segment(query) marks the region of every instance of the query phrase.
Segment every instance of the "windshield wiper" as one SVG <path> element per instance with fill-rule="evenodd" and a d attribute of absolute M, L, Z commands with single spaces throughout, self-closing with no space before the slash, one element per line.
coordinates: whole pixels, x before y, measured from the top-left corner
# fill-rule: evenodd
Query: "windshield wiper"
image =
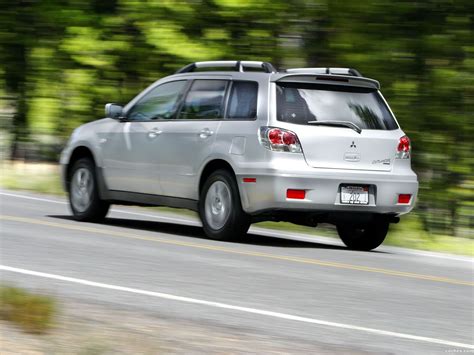
<path fill-rule="evenodd" d="M 329 126 L 344 127 L 352 129 L 355 131 L 360 134 L 363 131 L 360 127 L 353 123 L 348 121 L 309 121 L 306 123 L 313 125 Z"/>

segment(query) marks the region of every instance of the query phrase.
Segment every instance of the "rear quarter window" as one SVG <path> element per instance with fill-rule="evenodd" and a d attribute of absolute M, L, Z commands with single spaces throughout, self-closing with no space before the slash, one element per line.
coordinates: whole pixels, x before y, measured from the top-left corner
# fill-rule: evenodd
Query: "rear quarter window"
<path fill-rule="evenodd" d="M 244 120 L 249 119 L 255 119 L 257 112 L 258 86 L 257 82 L 249 81 L 233 81 L 232 83 L 226 118 L 229 119 L 240 119 Z"/>
<path fill-rule="evenodd" d="M 307 124 L 311 121 L 348 121 L 354 123 L 362 129 L 391 130 L 397 129 L 398 125 L 378 91 L 370 88 L 331 85 L 296 83 L 282 83 L 277 85 L 277 120 L 297 124 Z"/>

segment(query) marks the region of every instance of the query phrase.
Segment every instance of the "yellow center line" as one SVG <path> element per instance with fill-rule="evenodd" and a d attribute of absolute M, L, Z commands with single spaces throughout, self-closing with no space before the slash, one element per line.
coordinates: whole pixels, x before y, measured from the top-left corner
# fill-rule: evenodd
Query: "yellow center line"
<path fill-rule="evenodd" d="M 118 237 L 141 240 L 202 249 L 218 251 L 235 254 L 295 262 L 300 263 L 344 269 L 362 271 L 409 278 L 425 280 L 446 283 L 459 285 L 474 286 L 474 282 L 435 276 L 400 271 L 388 269 L 379 268 L 335 262 L 292 256 L 287 256 L 244 250 L 238 250 L 226 247 L 190 242 L 165 239 L 157 237 L 150 237 L 118 231 L 90 227 L 51 222 L 37 219 L 13 216 L 0 215 L 0 220 L 14 221 L 47 226 L 71 230 L 81 231 Z"/>

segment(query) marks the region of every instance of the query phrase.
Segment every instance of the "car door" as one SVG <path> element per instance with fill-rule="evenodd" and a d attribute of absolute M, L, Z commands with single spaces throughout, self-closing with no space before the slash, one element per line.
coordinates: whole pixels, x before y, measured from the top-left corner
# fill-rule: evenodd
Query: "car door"
<path fill-rule="evenodd" d="M 107 141 L 103 148 L 104 164 L 104 174 L 109 190 L 123 191 L 150 194 L 161 195 L 162 191 L 159 181 L 158 155 L 166 154 L 166 147 L 160 139 L 163 132 L 163 122 L 176 119 L 176 114 L 188 82 L 184 80 L 178 80 L 157 85 L 149 90 L 134 104 L 124 113 L 124 119 L 116 125 L 108 135 Z"/>
<path fill-rule="evenodd" d="M 193 80 L 188 91 L 175 121 L 165 122 L 163 126 L 163 131 L 160 141 L 166 148 L 158 157 L 159 161 L 160 181 L 164 195 L 190 199 L 198 199 L 197 195 L 199 179 L 198 172 L 203 163 L 212 151 L 218 127 L 224 115 L 224 103 L 229 82 L 229 77 L 224 76 L 205 79 L 197 79 Z"/>

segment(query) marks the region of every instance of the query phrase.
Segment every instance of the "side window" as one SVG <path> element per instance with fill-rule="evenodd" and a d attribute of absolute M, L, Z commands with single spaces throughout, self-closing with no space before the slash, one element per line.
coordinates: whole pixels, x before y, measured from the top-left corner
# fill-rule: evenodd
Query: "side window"
<path fill-rule="evenodd" d="M 187 83 L 184 79 L 179 81 L 170 82 L 160 85 L 153 89 L 136 103 L 127 113 L 127 118 L 132 121 L 144 121 L 164 119 L 173 119 L 179 107 L 179 102 Z"/>
<path fill-rule="evenodd" d="M 192 85 L 179 115 L 179 119 L 217 119 L 223 117 L 223 106 L 226 88 L 228 81 L 224 80 L 195 80 Z"/>
<path fill-rule="evenodd" d="M 257 112 L 257 108 L 258 86 L 257 82 L 247 81 L 234 81 L 232 85 L 228 107 L 227 118 L 230 119 L 255 119 Z"/>

